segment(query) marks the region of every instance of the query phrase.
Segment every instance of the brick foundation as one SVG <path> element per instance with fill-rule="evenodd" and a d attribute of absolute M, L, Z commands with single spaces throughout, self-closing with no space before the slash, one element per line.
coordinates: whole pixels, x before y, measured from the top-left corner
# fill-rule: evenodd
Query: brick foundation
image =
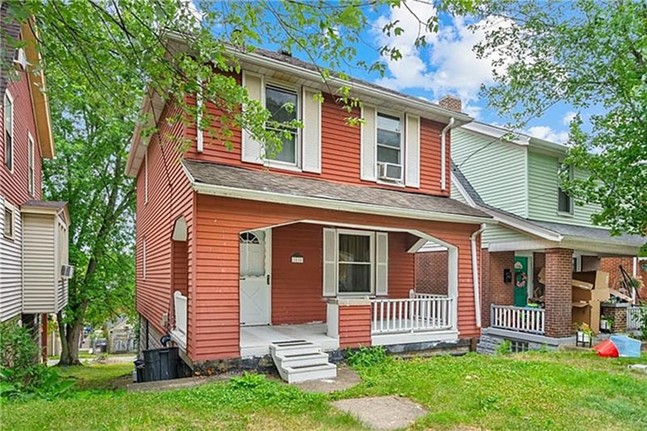
<path fill-rule="evenodd" d="M 415 258 L 415 288 L 417 292 L 444 295 L 448 295 L 448 251 L 440 251 L 438 252 L 428 252 L 416 253 Z"/>
<path fill-rule="evenodd" d="M 571 285 L 572 271 L 572 262 L 573 250 L 557 248 L 546 250 L 545 257 L 546 262 L 545 279 L 545 305 L 546 335 L 550 337 L 560 338 L 570 336 L 571 332 L 572 304 L 572 289 Z"/>
<path fill-rule="evenodd" d="M 616 333 L 625 332 L 627 329 L 627 306 L 606 306 L 602 305 L 601 309 L 602 315 L 613 320 L 613 323 L 611 327 L 611 332 Z"/>

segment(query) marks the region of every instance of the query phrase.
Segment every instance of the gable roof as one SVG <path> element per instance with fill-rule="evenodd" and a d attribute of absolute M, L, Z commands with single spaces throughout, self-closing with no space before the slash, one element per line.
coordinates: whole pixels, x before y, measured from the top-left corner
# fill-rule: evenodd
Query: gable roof
<path fill-rule="evenodd" d="M 491 217 L 482 211 L 450 198 L 365 186 L 336 183 L 324 180 L 281 174 L 263 170 L 253 170 L 214 163 L 189 160 L 182 160 L 183 165 L 195 190 L 199 193 L 230 197 L 328 209 L 403 217 L 464 223 L 477 223 L 492 222 Z"/>
<path fill-rule="evenodd" d="M 558 154 L 563 154 L 568 150 L 565 145 L 542 139 L 523 133 L 514 131 L 501 127 L 475 121 L 462 125 L 461 128 L 466 131 L 486 136 L 489 138 L 493 138 L 521 146 L 524 146 Z"/>
<path fill-rule="evenodd" d="M 485 202 L 457 166 L 452 162 L 452 173 L 453 181 L 459 185 L 458 189 L 469 202 L 473 202 L 475 207 L 481 209 L 503 225 L 549 241 L 561 242 L 565 239 L 583 242 L 600 242 L 640 248 L 647 241 L 647 237 L 635 235 L 628 235 L 612 236 L 609 230 L 604 228 L 543 221 L 528 219 L 490 205 Z"/>

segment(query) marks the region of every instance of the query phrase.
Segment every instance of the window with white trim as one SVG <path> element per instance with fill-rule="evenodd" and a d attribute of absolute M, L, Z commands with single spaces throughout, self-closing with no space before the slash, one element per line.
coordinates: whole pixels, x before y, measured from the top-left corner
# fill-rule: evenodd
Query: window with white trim
<path fill-rule="evenodd" d="M 299 105 L 299 99 L 298 92 L 294 89 L 289 89 L 269 84 L 265 86 L 265 105 L 271 116 L 271 120 L 280 123 L 287 123 L 298 119 Z M 299 158 L 299 136 L 298 129 L 279 125 L 272 126 L 268 125 L 266 129 L 281 133 L 282 146 L 281 150 L 272 154 L 268 154 L 268 158 L 275 161 L 297 166 Z"/>
<path fill-rule="evenodd" d="M 340 231 L 338 234 L 338 287 L 338 294 L 370 294 L 374 292 L 373 283 L 373 278 L 375 261 L 374 244 L 374 233 L 370 232 L 360 232 Z"/>
<path fill-rule="evenodd" d="M 359 230 L 323 228 L 323 297 L 348 296 L 386 296 L 388 292 L 388 233 Z"/>
<path fill-rule="evenodd" d="M 35 150 L 34 141 L 31 135 L 29 133 L 28 138 L 28 179 L 29 195 L 33 197 L 35 196 Z"/>
<path fill-rule="evenodd" d="M 566 214 L 573 214 L 573 201 L 571 196 L 559 186 L 558 187 L 558 212 Z M 564 169 L 568 169 L 568 173 L 571 180 L 574 178 L 572 166 L 567 167 L 561 166 L 560 171 Z"/>
<path fill-rule="evenodd" d="M 14 156 L 13 121 L 14 117 L 13 112 L 13 99 L 7 90 L 4 97 L 4 122 L 5 140 L 4 163 L 10 171 L 13 171 Z"/>
<path fill-rule="evenodd" d="M 377 115 L 377 134 L 376 138 L 377 152 L 377 167 L 378 179 L 391 181 L 402 182 L 403 176 L 402 150 L 403 144 L 402 119 L 399 117 L 378 112 Z"/>
<path fill-rule="evenodd" d="M 3 233 L 6 238 L 10 239 L 14 239 L 15 235 L 15 218 L 14 211 L 13 207 L 6 204 L 4 211 L 4 231 Z"/>

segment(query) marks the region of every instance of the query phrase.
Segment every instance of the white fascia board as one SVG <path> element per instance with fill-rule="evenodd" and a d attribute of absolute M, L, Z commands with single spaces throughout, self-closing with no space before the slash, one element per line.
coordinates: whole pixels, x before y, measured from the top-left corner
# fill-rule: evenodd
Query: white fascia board
<path fill-rule="evenodd" d="M 531 137 L 527 135 L 522 134 L 499 127 L 478 122 L 472 122 L 462 126 L 463 129 L 498 139 L 508 136 L 505 141 L 524 146 L 528 146 L 530 143 Z"/>
<path fill-rule="evenodd" d="M 526 222 L 513 217 L 507 216 L 497 211 L 481 207 L 477 207 L 481 210 L 489 214 L 504 227 L 508 227 L 518 231 L 536 236 L 549 241 L 560 242 L 564 239 L 563 235 L 547 229 L 539 227 L 529 222 Z"/>
<path fill-rule="evenodd" d="M 641 247 L 637 245 L 629 245 L 609 242 L 604 240 L 596 239 L 590 239 L 579 237 L 565 237 L 560 246 L 564 248 L 567 248 L 579 251 L 590 252 L 607 256 L 611 255 L 624 256 L 636 256 L 640 250 Z"/>
<path fill-rule="evenodd" d="M 259 201 L 340 211 L 357 213 L 374 214 L 393 217 L 439 221 L 454 223 L 463 223 L 474 224 L 487 223 L 492 224 L 493 220 L 487 217 L 470 216 L 466 215 L 441 213 L 417 210 L 412 210 L 368 204 L 318 198 L 313 197 L 288 195 L 277 193 L 198 183 L 193 182 L 193 190 L 200 194 Z"/>
<path fill-rule="evenodd" d="M 459 192 L 470 206 L 476 208 L 477 206 L 473 199 L 471 197 L 460 182 L 456 177 L 454 173 L 452 173 L 451 176 L 452 186 L 456 187 Z"/>

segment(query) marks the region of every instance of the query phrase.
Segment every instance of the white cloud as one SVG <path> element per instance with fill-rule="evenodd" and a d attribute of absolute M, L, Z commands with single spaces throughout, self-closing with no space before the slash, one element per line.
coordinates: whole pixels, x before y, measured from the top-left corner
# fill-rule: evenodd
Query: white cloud
<path fill-rule="evenodd" d="M 557 131 L 548 126 L 534 126 L 529 128 L 525 132 L 527 134 L 537 138 L 556 143 L 563 144 L 568 140 L 569 135 L 568 131 Z"/>
<path fill-rule="evenodd" d="M 568 111 L 564 116 L 562 121 L 563 125 L 569 126 L 573 119 L 576 117 L 577 113 L 572 111 Z"/>
<path fill-rule="evenodd" d="M 469 28 L 469 24 L 462 18 L 454 18 L 450 25 L 441 25 L 439 33 L 425 33 L 428 46 L 419 50 L 414 45 L 418 32 L 418 20 L 405 6 L 391 9 L 388 15 L 380 17 L 375 24 L 380 29 L 389 22 L 398 21 L 398 26 L 404 28 L 404 33 L 397 37 L 388 37 L 379 30 L 374 33 L 380 45 L 396 46 L 404 57 L 397 61 L 386 60 L 390 76 L 378 80 L 378 84 L 397 90 L 418 88 L 429 91 L 433 94 L 433 98 L 438 99 L 447 94 L 457 95 L 470 110 L 478 115 L 479 109 L 469 104 L 478 100 L 478 93 L 482 84 L 492 84 L 492 59 L 478 59 L 472 47 L 484 40 L 487 25 L 498 27 L 510 25 L 508 21 L 497 19 L 482 21 L 476 32 Z M 436 13 L 435 9 L 427 3 L 415 2 L 408 2 L 407 6 L 419 17 L 424 20 Z"/>

